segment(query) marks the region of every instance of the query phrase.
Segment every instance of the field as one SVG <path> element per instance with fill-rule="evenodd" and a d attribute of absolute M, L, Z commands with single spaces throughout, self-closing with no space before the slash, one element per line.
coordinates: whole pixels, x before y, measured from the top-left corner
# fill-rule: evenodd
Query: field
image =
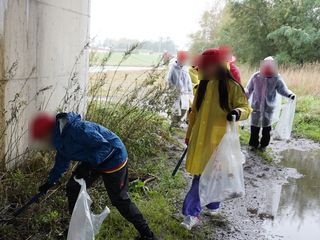
<path fill-rule="evenodd" d="M 124 66 L 130 66 L 147 67 L 152 66 L 158 64 L 161 59 L 162 55 L 162 53 L 146 52 L 134 52 L 125 60 L 123 61 L 121 65 Z M 123 52 L 112 52 L 112 53 L 109 60 L 108 61 L 108 65 L 113 66 L 117 66 L 123 58 L 124 54 Z M 91 52 L 91 63 L 93 64 L 96 62 L 98 62 L 108 54 L 102 53 L 96 53 L 92 54 Z"/>

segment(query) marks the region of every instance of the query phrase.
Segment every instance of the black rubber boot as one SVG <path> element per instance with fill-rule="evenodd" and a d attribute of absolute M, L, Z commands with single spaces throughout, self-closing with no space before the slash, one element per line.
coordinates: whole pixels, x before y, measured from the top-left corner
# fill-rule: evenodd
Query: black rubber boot
<path fill-rule="evenodd" d="M 158 240 L 158 239 L 154 234 L 152 231 L 151 234 L 149 236 L 145 235 L 146 236 L 141 236 L 141 235 L 136 237 L 135 240 Z"/>

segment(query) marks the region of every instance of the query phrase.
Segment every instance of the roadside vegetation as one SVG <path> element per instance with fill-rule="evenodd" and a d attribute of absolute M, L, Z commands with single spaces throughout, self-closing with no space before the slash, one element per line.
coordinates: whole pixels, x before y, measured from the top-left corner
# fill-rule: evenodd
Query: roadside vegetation
<path fill-rule="evenodd" d="M 194 239 L 195 235 L 200 240 L 208 233 L 205 231 L 193 234 L 180 227 L 181 189 L 186 188 L 186 181 L 180 172 L 175 178 L 170 177 L 172 170 L 179 157 L 181 146 L 171 134 L 168 121 L 168 114 L 175 93 L 168 90 L 163 80 L 166 73 L 157 66 L 136 76 L 135 81 L 129 80 L 125 74 L 121 80 L 116 70 L 106 74 L 104 70 L 110 58 L 104 58 L 99 65 L 98 70 L 90 75 L 90 82 L 87 111 L 85 118 L 99 123 L 109 128 L 120 136 L 126 144 L 129 154 L 130 190 L 131 195 L 147 219 L 155 233 L 163 239 Z M 63 233 L 68 226 L 70 217 L 67 210 L 67 200 L 65 196 L 65 184 L 72 171 L 71 168 L 61 180 L 59 184 L 37 203 L 33 205 L 10 224 L 0 224 L 0 239 L 18 240 L 23 239 L 64 239 Z M 30 152 L 24 159 L 25 163 L 9 171 L 1 172 L 0 179 L 0 203 L 2 207 L 0 211 L 1 219 L 10 218 L 10 213 L 21 206 L 32 196 L 36 193 L 39 185 L 46 179 L 48 172 L 53 164 L 54 152 Z M 117 211 L 112 207 L 102 183 L 100 182 L 88 191 L 94 201 L 93 208 L 94 212 L 99 212 L 106 206 L 111 207 L 111 213 L 104 223 L 97 239 L 132 239 L 136 233 L 133 227 L 123 219 Z M 63 110 L 68 109 L 65 103 L 82 93 L 78 87 L 77 79 L 73 73 L 70 85 L 66 92 L 66 96 L 59 109 Z M 122 63 L 130 56 L 135 47 L 131 47 L 119 62 Z M 75 104 L 74 108 L 79 110 L 79 104 Z M 175 148 L 175 153 L 169 150 Z"/>

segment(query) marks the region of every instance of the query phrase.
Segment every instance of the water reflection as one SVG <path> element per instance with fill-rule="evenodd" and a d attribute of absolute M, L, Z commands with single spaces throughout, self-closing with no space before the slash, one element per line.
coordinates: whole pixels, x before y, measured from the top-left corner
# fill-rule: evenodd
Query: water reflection
<path fill-rule="evenodd" d="M 282 163 L 284 167 L 296 168 L 298 172 L 304 175 L 302 178 L 296 179 L 292 179 L 286 184 L 282 186 L 280 202 L 279 205 L 278 210 L 273 221 L 269 220 L 265 222 L 265 227 L 268 233 L 270 239 L 299 240 L 320 240 L 320 150 L 307 152 L 295 150 L 288 150 L 283 153 L 283 159 Z M 274 210 L 278 206 L 272 206 Z"/>

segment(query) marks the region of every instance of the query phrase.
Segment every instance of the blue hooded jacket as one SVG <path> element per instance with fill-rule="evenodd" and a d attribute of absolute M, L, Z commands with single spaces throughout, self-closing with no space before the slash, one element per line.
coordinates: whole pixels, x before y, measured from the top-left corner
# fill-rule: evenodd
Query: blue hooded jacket
<path fill-rule="evenodd" d="M 95 169 L 99 171 L 106 171 L 104 172 L 112 171 L 125 163 L 128 155 L 124 144 L 117 135 L 106 128 L 95 123 L 81 120 L 81 115 L 74 113 L 59 113 L 56 118 L 57 119 L 54 131 L 54 137 L 53 141 L 55 149 L 57 150 L 55 162 L 54 166 L 49 174 L 48 181 L 50 183 L 56 183 L 62 174 L 66 172 L 69 167 L 71 160 L 88 163 Z"/>

